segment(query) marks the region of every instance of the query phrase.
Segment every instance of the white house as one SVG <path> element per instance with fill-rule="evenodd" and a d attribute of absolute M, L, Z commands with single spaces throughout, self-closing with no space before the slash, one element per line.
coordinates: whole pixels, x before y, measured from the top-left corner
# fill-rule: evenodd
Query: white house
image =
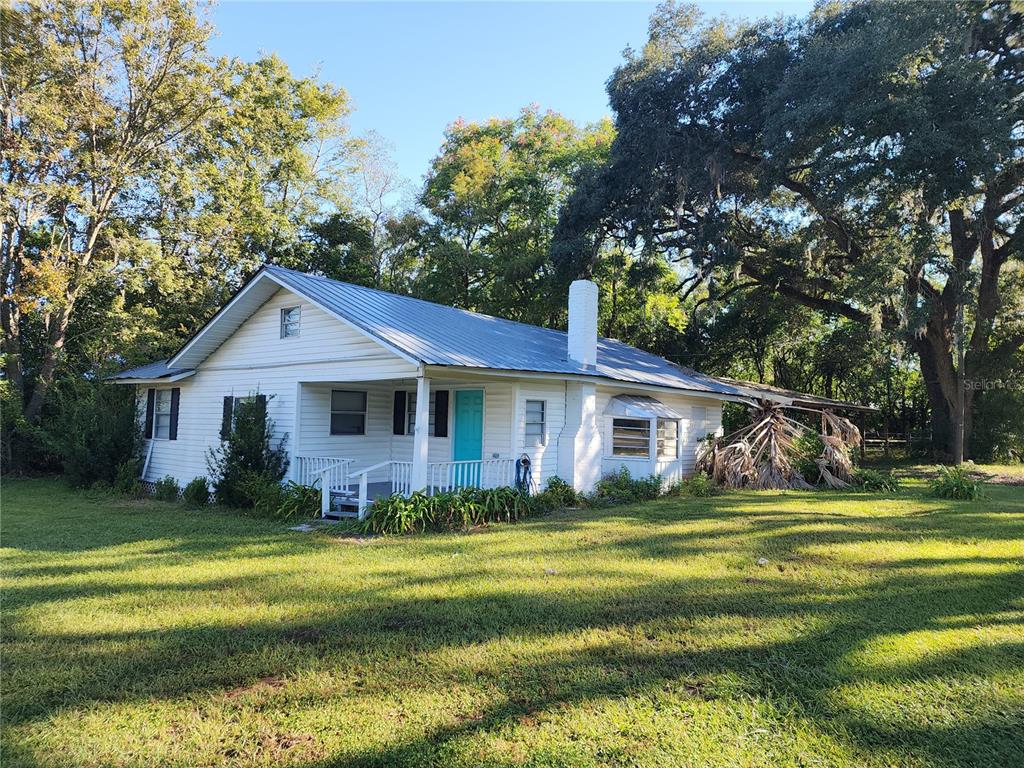
<path fill-rule="evenodd" d="M 145 481 L 171 476 L 181 484 L 207 474 L 207 450 L 218 445 L 238 398 L 259 397 L 273 421 L 278 438 L 286 438 L 290 479 L 323 488 L 324 515 L 365 508 L 372 499 L 387 493 L 431 492 L 459 487 L 511 485 L 526 477 L 537 488 L 556 475 L 587 492 L 602 475 L 624 466 L 635 476 L 659 474 L 669 482 L 692 472 L 697 440 L 720 431 L 722 402 L 766 398 L 792 403 L 800 395 L 706 376 L 597 334 L 598 288 L 591 281 L 575 281 L 569 290 L 569 332 L 541 328 L 266 265 L 171 358 L 112 376 L 114 382 L 138 386 L 146 427 Z"/>

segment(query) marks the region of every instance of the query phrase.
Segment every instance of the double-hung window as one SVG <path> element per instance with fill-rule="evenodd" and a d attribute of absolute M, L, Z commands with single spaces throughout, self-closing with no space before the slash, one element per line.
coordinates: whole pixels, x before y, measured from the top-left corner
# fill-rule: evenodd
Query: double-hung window
<path fill-rule="evenodd" d="M 300 327 L 301 311 L 299 306 L 280 309 L 280 338 L 295 337 L 300 336 Z"/>
<path fill-rule="evenodd" d="M 330 435 L 364 435 L 366 430 L 367 393 L 363 391 L 339 390 L 331 390 Z"/>
<path fill-rule="evenodd" d="M 546 441 L 546 400 L 525 400 L 525 447 L 532 447 L 543 446 Z"/>
<path fill-rule="evenodd" d="M 171 423 L 171 413 L 172 391 L 169 389 L 159 389 L 155 391 L 153 415 L 153 436 L 158 439 L 170 439 Z"/>
<path fill-rule="evenodd" d="M 406 400 L 405 435 L 414 435 L 415 431 L 416 410 L 417 396 L 415 391 L 407 392 Z M 435 424 L 435 409 L 431 408 L 428 414 L 428 435 L 436 435 Z M 432 393 L 431 400 L 433 400 L 436 395 Z"/>
<path fill-rule="evenodd" d="M 667 419 L 658 419 L 657 424 L 657 457 L 660 459 L 675 459 L 678 455 L 678 421 Z"/>
<path fill-rule="evenodd" d="M 707 406 L 692 406 L 691 411 L 692 431 L 697 440 L 702 440 L 706 438 L 709 430 L 708 429 Z"/>

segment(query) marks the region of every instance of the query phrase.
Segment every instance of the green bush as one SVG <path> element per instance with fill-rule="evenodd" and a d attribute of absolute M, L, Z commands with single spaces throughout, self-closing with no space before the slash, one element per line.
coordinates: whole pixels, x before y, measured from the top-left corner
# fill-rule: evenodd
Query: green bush
<path fill-rule="evenodd" d="M 661 495 L 661 478 L 657 475 L 652 475 L 645 478 L 632 478 L 627 468 L 623 467 L 618 471 L 608 475 L 597 482 L 593 496 L 598 502 L 621 503 L 631 503 L 654 499 Z"/>
<path fill-rule="evenodd" d="M 374 501 L 362 526 L 365 531 L 382 534 L 404 534 L 428 530 L 442 531 L 465 530 L 471 527 L 496 522 L 514 522 L 536 512 L 545 511 L 547 502 L 541 493 L 532 498 L 513 488 L 503 487 L 491 489 L 469 488 L 451 492 L 429 495 L 417 492 L 406 498 L 398 494 Z"/>
<path fill-rule="evenodd" d="M 972 500 L 982 497 L 982 486 L 980 482 L 971 476 L 967 466 L 940 466 L 936 467 L 938 476 L 930 482 L 932 494 L 945 499 Z"/>
<path fill-rule="evenodd" d="M 117 486 L 119 469 L 126 462 L 138 458 L 141 453 L 142 439 L 136 402 L 133 388 L 90 382 L 62 388 L 54 403 L 56 412 L 47 431 L 51 448 L 61 458 L 65 479 L 74 487 L 88 487 L 100 480 Z"/>
<path fill-rule="evenodd" d="M 180 488 L 175 478 L 169 475 L 155 482 L 153 495 L 156 500 L 168 502 L 177 502 L 179 498 Z"/>
<path fill-rule="evenodd" d="M 864 491 L 894 493 L 899 490 L 899 479 L 891 472 L 882 472 L 875 470 L 864 468 L 858 468 L 854 470 L 853 477 L 855 484 Z"/>
<path fill-rule="evenodd" d="M 276 518 L 282 520 L 305 519 L 319 516 L 321 509 L 321 493 L 319 489 L 294 483 L 290 481 L 283 487 L 283 493 L 278 507 L 274 514 Z"/>
<path fill-rule="evenodd" d="M 800 474 L 812 484 L 820 480 L 821 473 L 816 461 L 823 454 L 825 446 L 820 434 L 811 428 L 801 433 L 796 442 L 797 459 L 795 463 Z"/>
<path fill-rule="evenodd" d="M 284 476 L 289 462 L 284 447 L 287 437 L 283 437 L 276 446 L 272 446 L 273 424 L 266 412 L 267 397 L 260 395 L 247 399 L 235 399 L 232 430 L 222 439 L 219 448 L 209 450 L 207 461 L 217 501 L 228 506 L 252 507 L 256 500 L 253 494 L 260 495 L 274 494 L 269 484 L 277 484 Z"/>
<path fill-rule="evenodd" d="M 140 462 L 136 459 L 128 459 L 116 465 L 113 481 L 111 485 L 113 491 L 137 499 L 143 495 L 143 485 L 139 477 L 140 471 Z"/>
<path fill-rule="evenodd" d="M 536 495 L 543 498 L 544 504 L 549 504 L 551 509 L 555 509 L 578 506 L 581 502 L 580 494 L 570 484 L 558 476 L 552 476 L 546 483 L 544 491 Z"/>
<path fill-rule="evenodd" d="M 687 495 L 695 497 L 707 497 L 716 495 L 722 492 L 722 488 L 714 482 L 710 476 L 702 472 L 698 472 L 687 479 L 678 484 L 677 491 L 678 495 Z"/>
<path fill-rule="evenodd" d="M 209 491 L 208 482 L 205 477 L 200 476 L 195 478 L 188 483 L 184 488 L 181 495 L 183 500 L 188 506 L 195 507 L 206 507 L 209 503 Z"/>
<path fill-rule="evenodd" d="M 247 471 L 242 473 L 235 490 L 237 497 L 233 506 L 238 507 L 253 508 L 259 515 L 270 517 L 283 502 L 283 487 L 279 481 L 261 472 Z"/>

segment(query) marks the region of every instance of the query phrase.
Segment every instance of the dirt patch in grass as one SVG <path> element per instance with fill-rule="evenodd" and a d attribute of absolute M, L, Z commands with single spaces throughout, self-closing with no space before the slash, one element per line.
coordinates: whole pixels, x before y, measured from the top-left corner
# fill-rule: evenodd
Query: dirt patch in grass
<path fill-rule="evenodd" d="M 294 758 L 297 752 L 306 757 L 314 757 L 319 755 L 323 752 L 313 735 L 304 733 L 292 733 L 261 733 L 259 739 L 261 751 L 277 760 L 285 757 Z"/>
<path fill-rule="evenodd" d="M 226 692 L 226 697 L 232 699 L 240 697 L 257 691 L 278 689 L 284 687 L 287 681 L 282 675 L 272 675 L 263 677 L 247 685 L 237 687 Z"/>
<path fill-rule="evenodd" d="M 1013 474 L 999 473 L 995 474 L 977 473 L 981 478 L 987 482 L 1002 485 L 1024 487 L 1024 474 Z"/>

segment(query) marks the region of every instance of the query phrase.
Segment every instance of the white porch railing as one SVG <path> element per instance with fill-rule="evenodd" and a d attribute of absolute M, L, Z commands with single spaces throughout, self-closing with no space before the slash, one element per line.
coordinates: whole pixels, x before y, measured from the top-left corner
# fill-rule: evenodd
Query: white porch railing
<path fill-rule="evenodd" d="M 358 516 L 360 520 L 364 519 L 366 510 L 369 504 L 369 489 L 370 475 L 375 473 L 384 475 L 390 485 L 390 493 L 395 494 L 400 494 L 407 497 L 412 494 L 412 461 L 385 461 L 371 466 L 357 472 L 353 475 L 353 479 L 358 481 Z"/>
<path fill-rule="evenodd" d="M 313 456 L 298 455 L 293 457 L 292 475 L 294 482 L 300 485 L 315 487 L 320 481 L 321 472 L 330 469 L 335 471 L 330 479 L 333 483 L 337 478 L 338 472 L 335 468 L 341 463 L 346 467 L 339 485 L 347 485 L 347 475 L 354 461 L 353 459 L 333 457 Z"/>
<path fill-rule="evenodd" d="M 515 485 L 515 460 L 511 458 L 501 459 L 438 462 L 428 463 L 428 488 L 435 493 L 471 487 L 490 488 Z"/>
<path fill-rule="evenodd" d="M 301 484 L 321 488 L 321 516 L 326 516 L 331 513 L 332 493 L 354 495 L 357 502 L 359 519 L 363 519 L 370 502 L 370 484 L 387 483 L 388 493 L 409 497 L 413 493 L 412 480 L 413 461 L 384 461 L 352 473 L 353 460 L 329 457 L 295 456 L 294 478 Z M 427 464 L 427 493 L 441 493 L 470 487 L 489 488 L 515 485 L 515 460 L 511 458 L 482 460 L 434 462 Z M 358 490 L 353 494 L 350 490 L 354 484 Z"/>
<path fill-rule="evenodd" d="M 347 459 L 334 459 L 332 463 L 324 463 L 317 474 L 317 478 L 314 482 L 304 483 L 313 486 L 319 483 L 321 494 L 321 516 L 325 517 L 331 512 L 331 495 L 333 491 L 347 492 L 349 484 L 349 471 L 353 460 Z"/>

